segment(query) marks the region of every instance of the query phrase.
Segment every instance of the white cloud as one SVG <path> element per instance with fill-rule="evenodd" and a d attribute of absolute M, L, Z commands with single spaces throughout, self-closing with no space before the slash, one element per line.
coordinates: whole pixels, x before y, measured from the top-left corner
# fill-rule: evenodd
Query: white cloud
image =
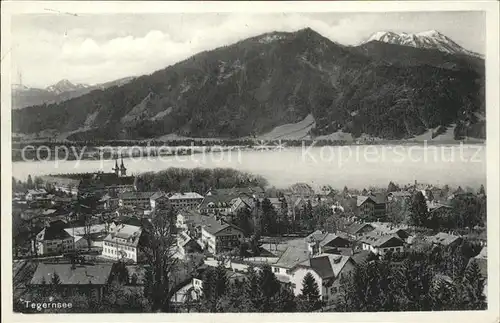
<path fill-rule="evenodd" d="M 352 45 L 366 38 L 373 32 L 385 29 L 412 31 L 420 31 L 426 29 L 438 29 L 460 43 L 477 47 L 481 42 L 481 19 L 469 19 L 464 25 L 467 30 L 476 30 L 476 32 L 456 31 L 457 15 L 438 19 L 425 13 L 402 16 L 381 14 L 292 14 L 253 15 L 245 14 L 167 15 L 123 15 L 107 16 L 101 15 L 81 17 L 77 19 L 55 16 L 29 18 L 24 17 L 13 24 L 13 36 L 14 40 L 12 54 L 14 65 L 14 70 L 22 73 L 24 84 L 34 86 L 46 86 L 66 77 L 73 82 L 100 83 L 127 76 L 146 74 L 175 63 L 198 52 L 230 44 L 245 38 L 272 31 L 294 31 L 302 28 L 309 27 L 326 37 L 341 44 Z M 14 74 L 14 82 L 18 81 Z"/>

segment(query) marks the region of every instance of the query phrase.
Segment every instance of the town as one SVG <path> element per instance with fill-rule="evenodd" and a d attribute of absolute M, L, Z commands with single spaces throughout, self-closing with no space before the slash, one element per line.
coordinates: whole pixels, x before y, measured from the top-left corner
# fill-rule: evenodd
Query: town
<path fill-rule="evenodd" d="M 400 186 L 390 181 L 388 188 L 342 189 L 323 187 L 317 192 L 307 183 L 298 183 L 286 189 L 277 189 L 249 175 L 232 170 L 189 170 L 183 180 L 172 175 L 175 169 L 146 175 L 128 175 L 124 160 L 117 158 L 113 169 L 108 172 L 65 174 L 29 177 L 26 183 L 13 178 L 13 271 L 14 311 L 26 313 L 51 312 L 250 312 L 377 311 L 486 309 L 487 280 L 486 193 L 483 185 L 478 189 L 430 185 L 416 182 Z M 64 306 L 50 306 L 49 299 Z"/>

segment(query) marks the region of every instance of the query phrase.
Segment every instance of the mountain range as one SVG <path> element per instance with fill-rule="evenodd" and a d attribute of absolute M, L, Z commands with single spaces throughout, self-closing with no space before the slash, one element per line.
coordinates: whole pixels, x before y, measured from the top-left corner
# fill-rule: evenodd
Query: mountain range
<path fill-rule="evenodd" d="M 47 104 L 57 103 L 86 94 L 97 89 L 105 89 L 114 86 L 120 86 L 128 82 L 134 78 L 132 77 L 128 77 L 105 83 L 92 85 L 78 83 L 74 84 L 66 79 L 60 81 L 43 89 L 39 88 L 28 87 L 20 84 L 13 84 L 12 91 L 12 109 L 19 109 L 32 106 Z"/>
<path fill-rule="evenodd" d="M 171 134 L 178 136 L 209 138 L 231 138 L 254 137 L 267 133 L 280 126 L 312 119 L 308 135 L 314 137 L 340 133 L 349 133 L 355 138 L 362 136 L 386 139 L 409 139 L 430 131 L 440 133 L 450 127 L 454 128 L 455 138 L 468 137 L 485 138 L 484 61 L 479 55 L 473 55 L 449 39 L 433 33 L 416 34 L 422 38 L 433 40 L 396 43 L 395 39 L 377 33 L 358 46 L 344 46 L 332 41 L 309 28 L 293 32 L 273 32 L 246 39 L 230 45 L 197 54 L 183 61 L 148 75 L 138 77 L 122 85 L 99 89 L 65 101 L 13 111 L 13 133 L 46 135 L 53 136 L 64 134 L 71 140 L 124 139 L 142 139 L 157 138 Z"/>
<path fill-rule="evenodd" d="M 446 36 L 435 30 L 430 30 L 418 33 L 398 33 L 387 31 L 382 31 L 372 34 L 366 42 L 375 41 L 383 42 L 391 44 L 415 47 L 415 48 L 430 49 L 436 49 L 443 52 L 451 54 L 464 54 L 476 57 L 483 58 L 482 55 L 465 49 Z"/>

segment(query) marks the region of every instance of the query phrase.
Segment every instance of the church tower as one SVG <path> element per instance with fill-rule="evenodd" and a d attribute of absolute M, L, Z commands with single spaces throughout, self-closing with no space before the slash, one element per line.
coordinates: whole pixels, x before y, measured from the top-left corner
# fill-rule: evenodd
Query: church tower
<path fill-rule="evenodd" d="M 115 160 L 115 167 L 111 170 L 113 170 L 116 176 L 119 176 L 119 173 L 120 169 L 119 169 L 117 160 Z"/>
<path fill-rule="evenodd" d="M 123 161 L 123 157 L 121 157 L 121 164 L 120 168 L 121 176 L 126 176 L 126 172 L 127 170 L 125 166 L 124 165 Z"/>

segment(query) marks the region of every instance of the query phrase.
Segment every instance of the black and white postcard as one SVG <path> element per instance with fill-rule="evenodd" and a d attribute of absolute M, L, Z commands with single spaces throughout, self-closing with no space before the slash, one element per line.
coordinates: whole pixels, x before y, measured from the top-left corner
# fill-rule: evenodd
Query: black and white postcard
<path fill-rule="evenodd" d="M 438 321 L 499 322 L 499 223 L 498 2 L 209 2 L 21 2 L 2 3 L 2 312 L 6 322 L 59 321 L 264 321 Z"/>

